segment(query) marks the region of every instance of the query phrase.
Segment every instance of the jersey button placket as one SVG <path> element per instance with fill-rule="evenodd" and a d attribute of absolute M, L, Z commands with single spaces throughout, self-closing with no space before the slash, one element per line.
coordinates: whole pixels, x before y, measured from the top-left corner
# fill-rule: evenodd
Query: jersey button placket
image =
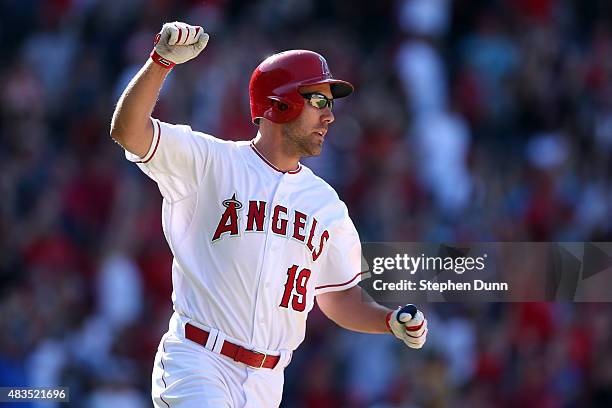
<path fill-rule="evenodd" d="M 254 318 L 255 326 L 261 327 L 254 327 L 252 338 L 253 342 L 265 341 L 268 336 L 261 328 L 265 324 L 267 309 L 275 306 L 275 299 L 271 298 L 267 289 L 266 285 L 270 271 L 277 268 L 277 260 L 271 254 L 277 253 L 278 244 L 277 239 L 279 238 L 268 229 L 266 233 L 266 241 L 264 245 L 264 252 L 262 262 L 260 267 L 261 271 L 258 278 L 257 285 L 257 290 L 254 313 Z M 278 184 L 274 194 L 271 198 L 270 218 L 275 205 L 278 203 L 283 187 L 283 177 L 278 180 Z"/>

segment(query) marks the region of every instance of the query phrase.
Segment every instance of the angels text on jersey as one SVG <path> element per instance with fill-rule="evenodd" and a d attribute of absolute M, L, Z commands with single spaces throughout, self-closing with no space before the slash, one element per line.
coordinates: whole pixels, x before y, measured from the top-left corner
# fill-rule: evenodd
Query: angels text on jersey
<path fill-rule="evenodd" d="M 267 202 L 262 200 L 249 200 L 246 217 L 246 227 L 241 226 L 239 213 L 244 209 L 242 203 L 236 199 L 236 193 L 230 198 L 223 200 L 222 204 L 225 209 L 221 215 L 218 225 L 212 238 L 212 243 L 227 236 L 239 236 L 242 228 L 247 232 L 264 232 L 266 221 L 272 215 L 267 227 L 272 233 L 302 242 L 308 249 L 312 256 L 312 260 L 316 261 L 323 252 L 325 244 L 330 237 L 329 230 L 325 230 L 316 238 L 318 220 L 312 216 L 312 222 L 308 224 L 310 216 L 299 210 L 290 210 L 281 204 L 277 204 L 271 209 Z"/>

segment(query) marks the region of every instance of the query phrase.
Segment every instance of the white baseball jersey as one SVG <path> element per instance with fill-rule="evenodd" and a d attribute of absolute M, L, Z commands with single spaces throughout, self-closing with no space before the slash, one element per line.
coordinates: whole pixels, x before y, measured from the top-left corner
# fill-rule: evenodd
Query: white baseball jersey
<path fill-rule="evenodd" d="M 174 256 L 172 271 L 174 309 L 178 314 L 225 333 L 228 339 L 261 350 L 295 349 L 303 340 L 307 315 L 313 306 L 315 294 L 347 289 L 357 284 L 361 278 L 361 248 L 359 238 L 345 205 L 330 186 L 301 163 L 296 170 L 282 173 L 262 156 L 251 142 L 229 142 L 192 130 L 189 126 L 169 124 L 153 119 L 154 135 L 151 148 L 143 159 L 126 152 L 126 157 L 157 182 L 163 197 L 162 223 L 165 236 Z"/>

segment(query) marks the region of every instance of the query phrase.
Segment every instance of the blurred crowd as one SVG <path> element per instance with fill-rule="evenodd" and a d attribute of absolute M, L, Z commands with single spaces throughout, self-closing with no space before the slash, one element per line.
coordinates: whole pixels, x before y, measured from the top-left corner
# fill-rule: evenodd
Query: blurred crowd
<path fill-rule="evenodd" d="M 356 84 L 356 94 L 338 102 L 322 156 L 304 162 L 333 186 L 346 203 L 363 241 L 609 241 L 612 234 L 612 5 L 608 0 L 352 0 L 167 1 L 163 0 L 34 0 L 23 2 L 0 0 L 0 42 L 5 61 L 0 68 L 0 236 L 0 385 L 70 386 L 71 407 L 149 407 L 150 374 L 155 351 L 171 312 L 171 255 L 161 231 L 161 197 L 155 184 L 124 159 L 122 149 L 109 138 L 110 117 L 121 91 L 149 56 L 153 37 L 164 22 L 175 20 L 202 25 L 212 38 L 199 58 L 175 69 L 164 85 L 154 116 L 170 123 L 183 123 L 223 139 L 250 140 L 257 131 L 250 121 L 247 89 L 251 72 L 265 56 L 290 48 L 308 48 L 325 55 L 334 75 Z M 358 335 L 337 328 L 316 309 L 312 312 L 305 342 L 287 369 L 283 406 L 294 407 L 607 407 L 612 406 L 612 305 L 602 303 L 448 304 L 423 304 L 431 328 L 427 345 L 419 352 L 408 350 L 390 336 Z"/>

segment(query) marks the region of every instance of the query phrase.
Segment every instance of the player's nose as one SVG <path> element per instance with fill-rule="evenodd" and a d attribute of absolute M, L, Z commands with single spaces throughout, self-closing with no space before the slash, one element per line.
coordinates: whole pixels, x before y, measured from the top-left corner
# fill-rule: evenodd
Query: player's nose
<path fill-rule="evenodd" d="M 329 107 L 326 107 L 326 108 L 322 110 L 322 118 L 321 118 L 324 123 L 331 124 L 335 119 L 335 117 L 333 113 Z"/>

